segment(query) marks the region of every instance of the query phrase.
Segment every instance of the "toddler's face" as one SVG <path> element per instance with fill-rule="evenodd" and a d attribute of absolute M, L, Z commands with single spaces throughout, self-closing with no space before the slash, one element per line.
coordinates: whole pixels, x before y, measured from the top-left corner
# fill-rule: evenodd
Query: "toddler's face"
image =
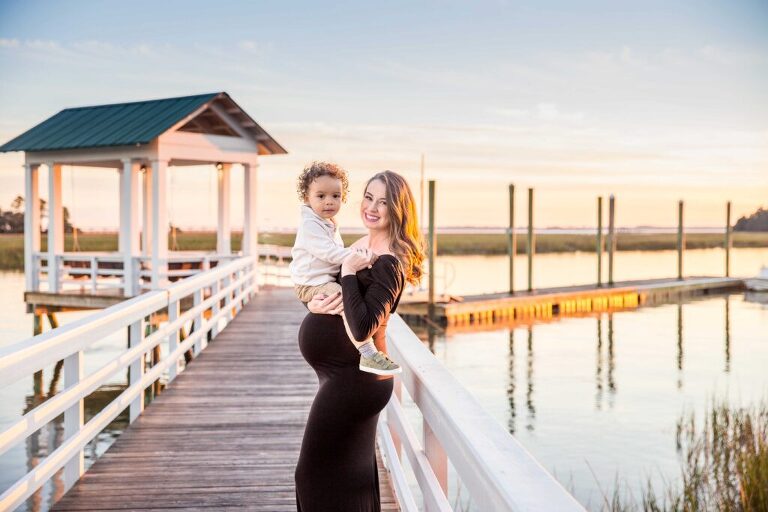
<path fill-rule="evenodd" d="M 310 206 L 316 214 L 325 219 L 329 219 L 335 216 L 340 209 L 342 194 L 342 183 L 340 179 L 325 175 L 319 177 L 312 182 L 309 186 L 305 203 Z"/>

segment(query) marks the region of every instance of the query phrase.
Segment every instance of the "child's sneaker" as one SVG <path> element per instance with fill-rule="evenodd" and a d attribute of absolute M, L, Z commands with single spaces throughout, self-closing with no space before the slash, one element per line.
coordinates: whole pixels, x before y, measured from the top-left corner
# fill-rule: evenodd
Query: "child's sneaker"
<path fill-rule="evenodd" d="M 359 370 L 379 375 L 393 375 L 401 373 L 402 371 L 401 367 L 390 359 L 385 353 L 379 351 L 369 358 L 361 356 L 359 366 Z"/>

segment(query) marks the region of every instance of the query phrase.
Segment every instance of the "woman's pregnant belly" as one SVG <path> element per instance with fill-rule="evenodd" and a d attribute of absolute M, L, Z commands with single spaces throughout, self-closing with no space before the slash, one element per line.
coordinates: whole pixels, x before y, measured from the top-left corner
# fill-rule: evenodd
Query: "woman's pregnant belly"
<path fill-rule="evenodd" d="M 341 317 L 336 315 L 326 315 L 309 313 L 303 321 L 299 331 L 299 347 L 304 358 L 317 373 L 320 383 L 320 388 L 315 400 L 322 402 L 325 413 L 351 419 L 362 419 L 379 413 L 386 405 L 392 393 L 393 383 L 392 377 L 376 375 L 358 370 L 360 354 L 347 336 Z"/>

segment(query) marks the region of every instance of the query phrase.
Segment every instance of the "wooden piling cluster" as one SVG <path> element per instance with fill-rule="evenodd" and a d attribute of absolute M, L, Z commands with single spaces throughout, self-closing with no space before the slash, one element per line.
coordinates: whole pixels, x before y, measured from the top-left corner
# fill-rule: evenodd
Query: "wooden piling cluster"
<path fill-rule="evenodd" d="M 603 197 L 597 197 L 596 267 L 596 282 L 592 285 L 535 290 L 533 284 L 533 269 L 535 257 L 534 206 L 534 188 L 528 188 L 526 245 L 527 261 L 527 291 L 516 291 L 514 280 L 515 273 L 514 260 L 517 253 L 517 240 L 515 228 L 515 184 L 508 185 L 508 226 L 507 230 L 509 282 L 507 292 L 477 295 L 465 298 L 459 301 L 440 304 L 435 303 L 434 263 L 436 258 L 435 181 L 429 180 L 428 263 L 428 297 L 425 320 L 422 303 L 400 304 L 400 314 L 417 322 L 424 320 L 433 328 L 440 325 L 449 327 L 503 323 L 525 319 L 546 319 L 558 316 L 597 312 L 639 307 L 648 301 L 661 302 L 673 297 L 744 287 L 740 279 L 730 279 L 731 217 L 731 202 L 726 203 L 725 256 L 725 278 L 685 278 L 683 270 L 684 253 L 686 243 L 683 219 L 684 201 L 678 201 L 677 230 L 677 277 L 673 286 L 664 279 L 618 283 L 614 282 L 614 258 L 617 248 L 616 223 L 616 198 L 612 193 L 608 199 L 608 225 L 605 240 L 603 236 Z M 603 268 L 602 252 L 607 251 L 607 284 L 602 279 Z"/>

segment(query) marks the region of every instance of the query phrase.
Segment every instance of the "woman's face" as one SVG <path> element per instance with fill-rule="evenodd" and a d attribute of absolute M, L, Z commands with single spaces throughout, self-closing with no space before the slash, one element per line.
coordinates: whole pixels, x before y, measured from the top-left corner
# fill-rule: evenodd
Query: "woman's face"
<path fill-rule="evenodd" d="M 369 183 L 365 191 L 361 206 L 361 217 L 366 228 L 370 230 L 383 230 L 389 228 L 389 213 L 386 195 L 386 186 L 381 180 L 375 179 Z"/>

